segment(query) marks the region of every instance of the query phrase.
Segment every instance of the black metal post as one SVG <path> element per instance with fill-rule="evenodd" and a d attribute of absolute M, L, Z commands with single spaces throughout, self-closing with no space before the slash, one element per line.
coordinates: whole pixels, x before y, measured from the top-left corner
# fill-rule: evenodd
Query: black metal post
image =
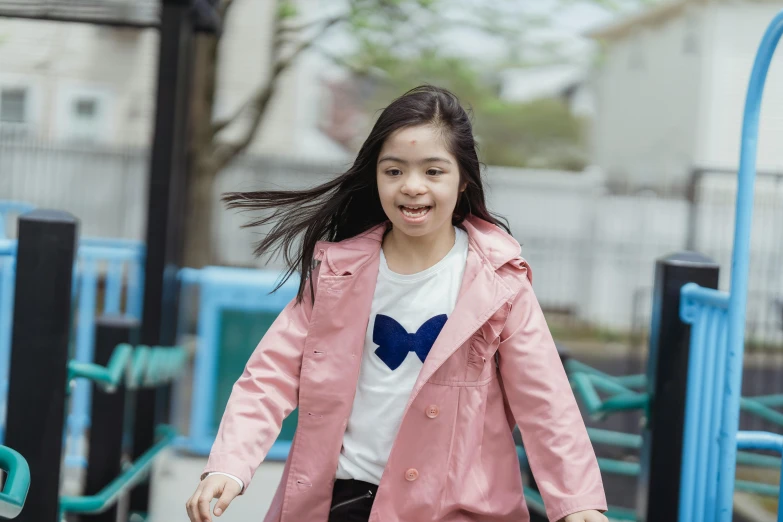
<path fill-rule="evenodd" d="M 690 339 L 690 326 L 682 322 L 679 316 L 681 287 L 690 281 L 708 288 L 718 288 L 719 266 L 710 258 L 694 252 L 683 252 L 671 255 L 657 261 L 656 265 L 647 372 L 648 391 L 650 398 L 650 404 L 642 434 L 643 442 L 640 459 L 641 467 L 637 492 L 637 519 L 641 522 L 678 521 L 678 512 L 684 428 L 685 406 Z"/>
<path fill-rule="evenodd" d="M 190 79 L 194 54 L 193 37 L 194 29 L 193 10 L 190 0 L 164 0 L 162 4 L 155 130 L 150 166 L 146 240 L 147 250 L 145 269 L 144 305 L 141 331 L 141 344 L 171 346 L 175 343 L 177 304 L 177 274 L 182 259 L 187 178 L 188 111 L 190 100 Z M 168 387 L 161 387 L 158 393 L 154 390 L 139 390 L 136 396 L 133 447 L 134 460 L 154 444 L 154 427 L 157 422 L 167 419 Z M 131 512 L 148 512 L 149 496 L 149 482 L 144 482 L 132 491 L 130 503 Z"/>
<path fill-rule="evenodd" d="M 31 475 L 31 484 L 24 510 L 15 520 L 22 522 L 58 522 L 59 492 L 65 415 L 72 278 L 79 222 L 67 212 L 48 210 L 36 210 L 19 217 L 14 308 L 5 444 L 22 454 L 28 462 Z"/>
<path fill-rule="evenodd" d="M 120 474 L 123 445 L 124 422 L 126 401 L 125 386 L 121 385 L 111 393 L 107 393 L 97 385 L 93 385 L 88 461 L 85 483 L 85 495 L 97 494 Z M 135 344 L 139 323 L 135 320 L 123 317 L 101 317 L 96 322 L 96 329 L 94 362 L 103 366 L 108 364 L 117 346 L 122 343 Z M 102 513 L 93 515 L 84 515 L 79 519 L 85 522 L 118 522 L 118 507 L 116 503 L 112 508 Z"/>

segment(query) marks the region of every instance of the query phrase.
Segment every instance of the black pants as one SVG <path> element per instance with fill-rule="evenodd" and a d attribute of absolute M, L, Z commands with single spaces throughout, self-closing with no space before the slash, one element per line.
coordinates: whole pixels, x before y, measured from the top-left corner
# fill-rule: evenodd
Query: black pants
<path fill-rule="evenodd" d="M 378 487 L 377 485 L 366 482 L 355 480 L 339 480 L 338 478 L 335 482 L 331 507 L 328 522 L 367 522 L 368 520 Z"/>

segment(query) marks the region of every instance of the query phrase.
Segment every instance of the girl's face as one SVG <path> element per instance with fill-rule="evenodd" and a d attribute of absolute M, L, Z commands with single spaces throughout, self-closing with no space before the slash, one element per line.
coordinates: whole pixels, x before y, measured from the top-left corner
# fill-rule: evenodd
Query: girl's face
<path fill-rule="evenodd" d="M 443 138 L 436 128 L 429 124 L 399 129 L 386 139 L 378 156 L 377 169 L 377 182 L 381 204 L 394 229 L 407 235 L 416 237 L 437 235 L 452 227 L 452 217 L 460 192 L 465 188 L 460 182 L 460 176 L 456 158 L 447 150 Z"/>

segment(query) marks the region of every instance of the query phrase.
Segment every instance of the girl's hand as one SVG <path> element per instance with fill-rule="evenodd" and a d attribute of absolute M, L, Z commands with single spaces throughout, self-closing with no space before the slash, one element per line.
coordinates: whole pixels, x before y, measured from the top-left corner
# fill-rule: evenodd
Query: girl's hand
<path fill-rule="evenodd" d="M 598 511 L 594 510 L 589 510 L 585 511 L 582 511 L 568 515 L 559 522 L 608 522 L 608 518 L 602 514 Z"/>
<path fill-rule="evenodd" d="M 241 491 L 239 484 L 231 478 L 224 475 L 211 475 L 201 481 L 193 496 L 186 502 L 186 509 L 191 522 L 211 522 L 210 511 L 210 504 L 213 499 L 220 497 L 215 507 L 214 514 L 219 517 L 233 500 Z"/>

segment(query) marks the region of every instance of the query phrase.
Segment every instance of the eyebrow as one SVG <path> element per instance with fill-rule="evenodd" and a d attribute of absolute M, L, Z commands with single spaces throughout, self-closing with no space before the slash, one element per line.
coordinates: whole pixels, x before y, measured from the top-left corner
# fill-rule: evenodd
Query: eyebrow
<path fill-rule="evenodd" d="M 409 162 L 401 158 L 395 156 L 387 155 L 380 158 L 378 162 L 379 164 L 385 161 L 395 162 L 407 165 Z M 420 161 L 420 164 L 427 163 L 438 162 L 442 162 L 446 163 L 451 164 L 451 161 L 445 158 L 439 157 L 429 157 Z"/>

